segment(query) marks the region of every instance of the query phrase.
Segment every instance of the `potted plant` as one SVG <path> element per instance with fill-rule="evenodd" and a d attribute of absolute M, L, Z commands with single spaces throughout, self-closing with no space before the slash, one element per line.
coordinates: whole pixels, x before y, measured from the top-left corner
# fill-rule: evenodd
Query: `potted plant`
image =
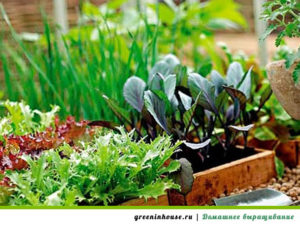
<path fill-rule="evenodd" d="M 300 46 L 298 50 L 287 55 L 286 60 L 273 62 L 267 65 L 267 71 L 271 86 L 275 95 L 284 108 L 293 118 L 300 119 Z M 279 30 L 275 43 L 277 47 L 280 45 L 284 37 L 294 38 L 296 37 L 300 37 L 300 16 L 299 12 L 300 8 L 300 4 L 298 0 L 275 0 L 271 1 L 267 1 L 264 5 L 265 9 L 262 15 L 262 19 L 271 22 L 264 35 L 263 38 L 267 37 L 273 30 Z"/>
<path fill-rule="evenodd" d="M 168 55 L 151 68 L 148 83 L 137 77 L 133 76 L 128 79 L 124 86 L 123 92 L 125 99 L 132 107 L 131 111 L 122 110 L 112 99 L 105 97 L 108 105 L 115 113 L 129 131 L 134 128 L 137 140 L 141 138 L 150 140 L 161 134 L 166 133 L 172 136 L 173 142 L 181 139 L 182 143 L 174 153 L 172 157 L 182 163 L 180 172 L 174 175 L 174 179 L 181 185 L 181 193 L 170 191 L 169 198 L 170 204 L 202 205 L 222 193 L 229 192 L 238 187 L 256 186 L 267 181 L 275 175 L 274 152 L 264 152 L 247 147 L 247 138 L 249 130 L 253 127 L 252 121 L 258 114 L 261 108 L 257 107 L 251 111 L 247 111 L 247 102 L 251 97 L 251 69 L 244 72 L 240 63 L 234 62 L 229 66 L 226 77 L 221 76 L 216 70 L 212 72 L 209 79 L 202 76 L 181 65 L 178 59 L 172 55 Z M 115 124 L 105 121 L 94 121 L 89 125 L 99 125 L 112 128 Z M 236 147 L 236 139 L 241 134 L 244 140 L 244 146 Z M 268 98 L 262 97 L 258 105 L 263 105 Z M 265 94 L 261 96 L 270 96 Z"/>

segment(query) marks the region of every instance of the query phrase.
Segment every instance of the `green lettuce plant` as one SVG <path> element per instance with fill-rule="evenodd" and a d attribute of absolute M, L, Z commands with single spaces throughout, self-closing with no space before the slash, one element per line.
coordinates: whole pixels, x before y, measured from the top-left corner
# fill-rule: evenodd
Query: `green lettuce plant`
<path fill-rule="evenodd" d="M 81 147 L 75 150 L 67 144 L 55 150 L 43 152 L 38 159 L 33 159 L 29 156 L 23 156 L 23 159 L 29 164 L 28 169 L 19 171 L 6 171 L 5 176 L 10 179 L 11 188 L 8 188 L 11 194 L 8 199 L 8 205 L 59 206 L 86 205 L 106 205 L 119 204 L 127 200 L 134 198 L 145 198 L 146 200 L 151 197 L 156 198 L 164 194 L 167 189 L 173 188 L 178 189 L 178 185 L 168 178 L 169 174 L 178 170 L 180 166 L 179 162 L 173 160 L 167 163 L 174 151 L 180 143 L 171 146 L 170 137 L 159 137 L 147 144 L 143 139 L 138 142 L 131 141 L 133 133 L 127 133 L 120 129 L 120 134 L 108 132 L 103 134 L 97 133 L 92 141 L 88 143 L 83 142 Z"/>
<path fill-rule="evenodd" d="M 49 127 L 54 126 L 54 122 L 56 114 L 59 110 L 59 106 L 53 106 L 51 111 L 45 113 L 38 110 L 32 110 L 29 105 L 25 104 L 25 101 L 17 102 L 8 101 L 0 102 L 0 106 L 4 108 L 8 112 L 5 116 L 0 118 L 0 137 L 3 137 L 3 135 L 10 135 L 12 134 L 21 136 L 30 133 L 34 134 L 34 133 L 43 131 Z"/>

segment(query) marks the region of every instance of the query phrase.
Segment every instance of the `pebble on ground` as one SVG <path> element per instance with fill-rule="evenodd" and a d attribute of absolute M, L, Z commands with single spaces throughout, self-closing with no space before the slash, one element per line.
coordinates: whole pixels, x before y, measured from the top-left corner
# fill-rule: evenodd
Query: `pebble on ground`
<path fill-rule="evenodd" d="M 282 178 L 273 178 L 267 183 L 266 184 L 262 184 L 258 187 L 254 187 L 250 186 L 244 189 L 237 189 L 239 188 L 234 189 L 231 193 L 226 194 L 224 193 L 215 197 L 222 198 L 220 197 L 231 196 L 236 194 L 240 194 L 246 192 L 260 189 L 265 188 L 269 188 L 274 189 L 280 191 L 284 193 L 290 197 L 292 201 L 300 201 L 300 166 L 299 164 L 296 168 L 292 168 L 292 169 L 287 167 L 285 168 L 285 172 Z M 213 201 L 212 201 L 207 205 L 213 205 Z"/>

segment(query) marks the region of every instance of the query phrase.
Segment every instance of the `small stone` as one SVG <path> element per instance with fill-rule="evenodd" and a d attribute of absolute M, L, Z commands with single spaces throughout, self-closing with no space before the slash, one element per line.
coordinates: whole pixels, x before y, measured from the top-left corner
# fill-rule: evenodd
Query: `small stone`
<path fill-rule="evenodd" d="M 238 187 L 237 189 L 236 187 L 233 191 L 233 193 L 238 193 L 239 191 Z"/>
<path fill-rule="evenodd" d="M 291 172 L 290 168 L 286 167 L 285 168 L 285 172 L 287 173 L 291 173 Z"/>
<path fill-rule="evenodd" d="M 282 192 L 286 192 L 288 190 L 287 187 L 284 186 L 280 188 L 281 193 Z"/>
<path fill-rule="evenodd" d="M 227 196 L 223 193 L 219 195 L 219 198 L 225 197 Z"/>
<path fill-rule="evenodd" d="M 298 195 L 296 191 L 292 190 L 291 189 L 288 193 L 288 195 L 290 195 L 292 197 L 297 197 L 297 195 Z"/>
<path fill-rule="evenodd" d="M 230 196 L 232 196 L 236 194 L 237 193 L 232 193 L 234 192 L 230 193 Z"/>
<path fill-rule="evenodd" d="M 245 192 L 245 190 L 243 189 L 239 191 L 239 194 L 241 194 Z"/>
<path fill-rule="evenodd" d="M 289 182 L 284 183 L 282 185 L 283 187 L 287 187 L 289 189 L 293 187 L 293 184 Z"/>
<path fill-rule="evenodd" d="M 266 188 L 268 186 L 265 184 L 261 184 L 260 187 L 262 188 Z"/>
<path fill-rule="evenodd" d="M 276 182 L 276 178 L 273 178 L 269 181 L 273 184 Z"/>
<path fill-rule="evenodd" d="M 292 197 L 292 200 L 295 201 L 297 200 L 297 197 Z"/>
<path fill-rule="evenodd" d="M 247 190 L 248 189 L 249 190 L 253 190 L 253 187 L 252 186 L 248 186 Z"/>
<path fill-rule="evenodd" d="M 279 190 L 281 187 L 282 186 L 278 183 L 276 183 L 272 186 L 276 189 Z"/>

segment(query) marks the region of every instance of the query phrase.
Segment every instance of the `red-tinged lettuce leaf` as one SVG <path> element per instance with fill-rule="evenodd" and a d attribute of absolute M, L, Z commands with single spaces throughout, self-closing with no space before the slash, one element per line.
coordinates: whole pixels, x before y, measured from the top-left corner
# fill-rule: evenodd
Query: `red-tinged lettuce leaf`
<path fill-rule="evenodd" d="M 186 194 L 191 191 L 194 180 L 193 174 L 193 170 L 190 162 L 185 158 L 182 158 L 178 160 L 180 163 L 181 164 L 180 171 L 177 172 L 172 175 L 173 179 L 174 179 L 175 183 L 179 184 L 181 188 L 180 192 L 184 194 Z"/>
<path fill-rule="evenodd" d="M 17 170 L 23 169 L 27 167 L 27 163 L 21 158 L 25 155 L 28 155 L 32 157 L 39 157 L 42 151 L 52 149 L 58 147 L 64 143 L 71 144 L 73 145 L 75 141 L 82 137 L 86 138 L 92 136 L 94 132 L 92 128 L 87 127 L 88 122 L 86 121 L 76 122 L 73 117 L 67 117 L 66 121 L 63 124 L 56 120 L 55 128 L 49 127 L 44 131 L 33 134 L 29 134 L 21 136 L 12 135 L 5 137 L 5 143 L 2 142 L 0 145 L 0 172 L 8 169 Z"/>

